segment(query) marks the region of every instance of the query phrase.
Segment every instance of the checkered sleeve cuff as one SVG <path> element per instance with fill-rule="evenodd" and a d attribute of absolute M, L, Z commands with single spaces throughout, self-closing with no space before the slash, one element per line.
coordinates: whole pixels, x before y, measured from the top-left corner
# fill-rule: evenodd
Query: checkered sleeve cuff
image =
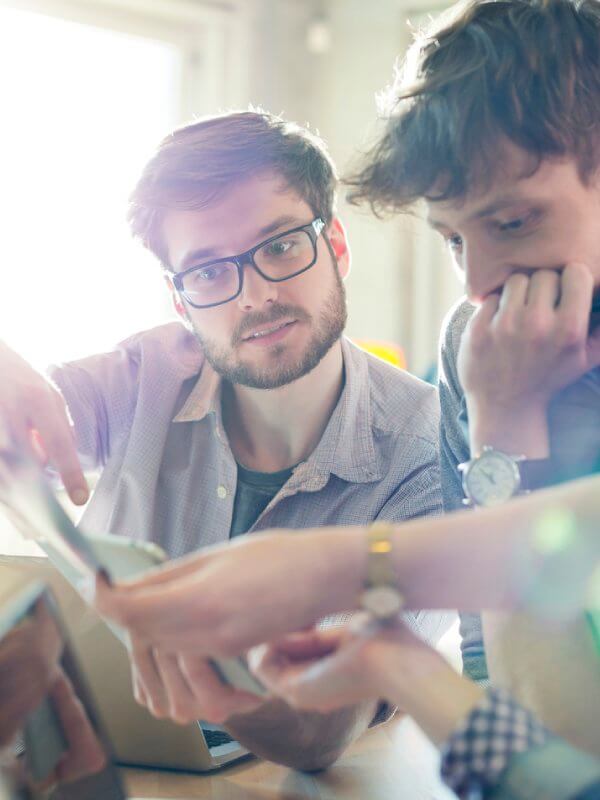
<path fill-rule="evenodd" d="M 498 783 L 512 756 L 544 744 L 551 734 L 539 723 L 533 714 L 517 704 L 505 690 L 489 689 L 484 697 L 455 730 L 442 749 L 441 774 L 444 781 L 460 798 L 484 798 Z"/>

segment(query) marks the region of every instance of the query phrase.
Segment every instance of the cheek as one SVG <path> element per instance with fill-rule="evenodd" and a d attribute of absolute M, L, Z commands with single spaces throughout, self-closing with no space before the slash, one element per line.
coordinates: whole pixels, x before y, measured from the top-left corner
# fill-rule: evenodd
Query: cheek
<path fill-rule="evenodd" d="M 204 339 L 220 343 L 229 341 L 235 326 L 234 314 L 232 310 L 226 306 L 202 310 L 188 309 L 188 316 L 195 331 Z"/>
<path fill-rule="evenodd" d="M 328 295 L 330 278 L 316 267 L 289 281 L 279 285 L 278 301 L 282 303 L 301 307 L 310 312 L 311 308 L 315 308 L 319 304 L 321 296 Z"/>

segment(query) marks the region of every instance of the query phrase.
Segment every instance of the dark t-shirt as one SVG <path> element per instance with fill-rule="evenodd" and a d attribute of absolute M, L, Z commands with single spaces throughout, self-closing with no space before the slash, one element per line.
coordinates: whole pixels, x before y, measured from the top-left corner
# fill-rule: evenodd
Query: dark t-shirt
<path fill-rule="evenodd" d="M 291 477 L 294 467 L 272 473 L 261 472 L 247 469 L 238 463 L 238 474 L 232 521 L 230 531 L 230 538 L 246 533 L 251 528 L 268 504 Z"/>

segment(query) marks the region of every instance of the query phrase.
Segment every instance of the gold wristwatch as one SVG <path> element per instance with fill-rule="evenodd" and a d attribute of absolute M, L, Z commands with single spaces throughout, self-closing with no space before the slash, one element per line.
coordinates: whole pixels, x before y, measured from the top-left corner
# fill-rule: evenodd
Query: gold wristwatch
<path fill-rule="evenodd" d="M 368 528 L 368 551 L 367 572 L 365 588 L 361 595 L 360 606 L 379 621 L 390 621 L 395 619 L 404 606 L 404 598 L 398 587 L 391 557 L 392 549 L 392 538 L 393 526 L 386 522 L 376 522 Z"/>

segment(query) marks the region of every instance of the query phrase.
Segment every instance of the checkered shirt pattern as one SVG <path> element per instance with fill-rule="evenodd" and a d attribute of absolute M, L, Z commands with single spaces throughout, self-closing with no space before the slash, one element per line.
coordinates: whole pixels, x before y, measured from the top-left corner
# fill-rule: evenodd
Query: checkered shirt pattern
<path fill-rule="evenodd" d="M 459 797 L 469 800 L 485 797 L 498 783 L 512 756 L 545 744 L 550 734 L 537 720 L 533 714 L 517 704 L 505 690 L 490 688 L 483 699 L 462 722 L 453 733 L 442 750 L 441 773 L 443 780 Z"/>

